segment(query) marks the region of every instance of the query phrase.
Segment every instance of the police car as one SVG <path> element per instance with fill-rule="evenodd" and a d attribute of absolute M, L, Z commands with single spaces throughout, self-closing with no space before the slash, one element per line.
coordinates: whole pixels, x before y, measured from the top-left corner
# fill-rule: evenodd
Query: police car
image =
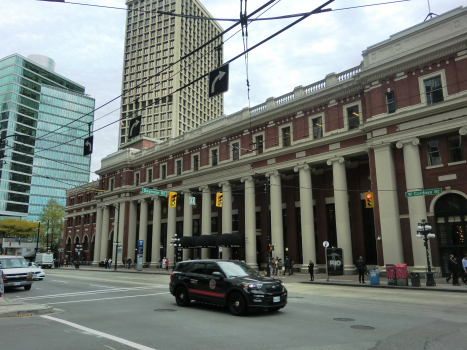
<path fill-rule="evenodd" d="M 223 306 L 227 306 L 233 315 L 242 315 L 250 311 L 265 309 L 276 311 L 284 307 L 287 303 L 287 290 L 281 281 L 273 278 L 259 276 L 257 272 L 246 264 L 238 261 L 214 260 L 195 260 L 178 263 L 170 278 L 169 287 L 171 294 L 175 296 L 176 302 L 179 306 L 188 306 L 192 300 Z"/>

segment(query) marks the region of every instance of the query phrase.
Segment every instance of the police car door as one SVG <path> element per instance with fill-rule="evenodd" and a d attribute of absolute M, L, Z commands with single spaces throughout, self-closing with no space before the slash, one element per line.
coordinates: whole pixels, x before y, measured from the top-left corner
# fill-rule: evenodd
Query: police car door
<path fill-rule="evenodd" d="M 203 291 L 202 285 L 205 281 L 205 269 L 206 263 L 202 262 L 193 262 L 187 274 L 188 280 L 188 290 L 190 298 L 195 300 L 206 301 L 206 295 Z"/>
<path fill-rule="evenodd" d="M 207 295 L 210 297 L 210 302 L 223 305 L 225 302 L 225 293 L 227 286 L 225 281 L 225 277 L 222 271 L 218 265 L 214 262 L 210 262 L 206 264 L 206 269 L 205 282 L 201 285 Z M 213 275 L 214 272 L 218 272 L 222 274 L 222 277 L 218 275 Z"/>

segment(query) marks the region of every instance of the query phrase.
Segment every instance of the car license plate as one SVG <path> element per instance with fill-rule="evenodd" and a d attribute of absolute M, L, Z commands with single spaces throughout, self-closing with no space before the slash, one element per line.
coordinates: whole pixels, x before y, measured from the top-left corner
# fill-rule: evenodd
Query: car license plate
<path fill-rule="evenodd" d="M 275 303 L 276 302 L 280 302 L 280 296 L 275 296 L 277 297 L 273 297 L 273 302 Z"/>
<path fill-rule="evenodd" d="M 16 282 L 15 281 L 14 286 L 19 286 L 22 284 L 20 282 Z"/>

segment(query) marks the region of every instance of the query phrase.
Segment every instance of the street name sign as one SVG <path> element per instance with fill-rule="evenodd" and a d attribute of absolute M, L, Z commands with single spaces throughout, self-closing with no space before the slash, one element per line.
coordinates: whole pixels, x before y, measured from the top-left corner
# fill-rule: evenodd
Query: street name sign
<path fill-rule="evenodd" d="M 442 189 L 440 188 L 436 189 L 433 189 L 417 191 L 413 191 L 405 192 L 405 195 L 407 198 L 412 197 L 418 196 L 435 195 L 440 194 L 442 193 Z"/>
<path fill-rule="evenodd" d="M 142 188 L 142 193 L 145 194 L 155 195 L 162 196 L 167 196 L 167 192 L 166 191 L 154 190 L 155 189 Z"/>

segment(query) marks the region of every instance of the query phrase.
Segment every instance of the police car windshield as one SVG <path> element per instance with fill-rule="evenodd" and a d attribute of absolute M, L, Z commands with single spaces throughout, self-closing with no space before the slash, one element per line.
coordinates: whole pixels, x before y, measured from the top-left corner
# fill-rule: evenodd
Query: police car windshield
<path fill-rule="evenodd" d="M 256 271 L 247 265 L 241 262 L 218 262 L 218 264 L 227 277 L 237 277 L 252 276 L 256 276 L 258 275 Z"/>

